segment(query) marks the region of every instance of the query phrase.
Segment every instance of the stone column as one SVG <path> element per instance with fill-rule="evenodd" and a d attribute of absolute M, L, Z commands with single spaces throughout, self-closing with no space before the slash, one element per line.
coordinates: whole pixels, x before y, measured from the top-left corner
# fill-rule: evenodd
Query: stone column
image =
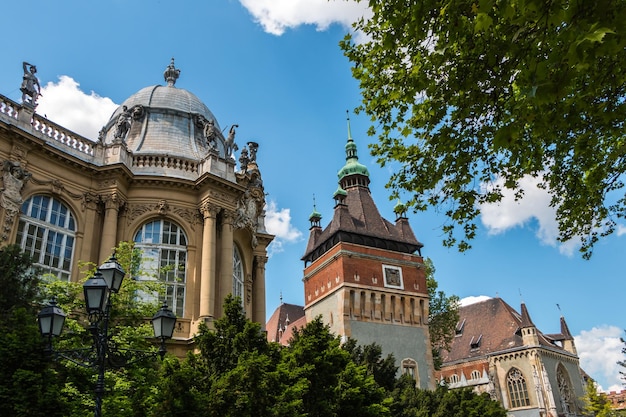
<path fill-rule="evenodd" d="M 265 329 L 266 316 L 265 275 L 265 266 L 269 257 L 257 255 L 255 258 L 255 274 L 252 287 L 252 299 L 253 307 L 252 320 L 261 324 L 264 331 Z"/>
<path fill-rule="evenodd" d="M 201 263 L 200 292 L 200 307 L 199 316 L 202 318 L 214 318 L 215 310 L 216 278 L 216 264 L 215 260 L 216 248 L 216 216 L 219 208 L 213 205 L 206 203 L 201 208 L 204 221 L 202 247 L 201 254 L 202 258 Z"/>
<path fill-rule="evenodd" d="M 110 258 L 117 244 L 117 230 L 118 226 L 117 222 L 119 209 L 121 205 L 118 193 L 112 192 L 111 194 L 100 196 L 105 205 L 104 220 L 101 238 L 99 258 L 98 263 L 105 261 Z"/>
<path fill-rule="evenodd" d="M 233 224 L 235 213 L 227 210 L 224 210 L 222 218 L 221 249 L 220 269 L 219 288 L 219 300 L 217 300 L 218 304 L 220 307 L 220 316 L 223 311 L 223 303 L 228 294 L 232 294 L 233 280 Z"/>

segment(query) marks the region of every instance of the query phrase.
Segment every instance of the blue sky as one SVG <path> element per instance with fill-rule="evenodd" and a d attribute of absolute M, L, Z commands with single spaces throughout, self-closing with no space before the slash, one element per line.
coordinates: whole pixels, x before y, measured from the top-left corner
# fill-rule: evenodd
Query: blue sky
<path fill-rule="evenodd" d="M 350 65 L 338 47 L 351 22 L 368 11 L 351 2 L 318 0 L 229 0 L 164 2 L 143 0 L 57 1 L 32 0 L 4 4 L 2 63 L 0 70 L 0 93 L 19 102 L 23 60 L 37 65 L 40 82 L 45 87 L 37 112 L 85 136 L 93 139 L 119 103 L 145 86 L 164 83 L 162 73 L 173 56 L 181 74 L 176 86 L 193 92 L 210 108 L 222 127 L 238 123 L 237 142 L 257 141 L 260 145 L 257 157 L 268 196 L 267 228 L 277 235 L 266 270 L 268 315 L 279 305 L 281 294 L 284 302 L 303 304 L 302 263 L 314 198 L 324 226 L 332 219 L 333 194 L 337 186 L 337 172 L 345 162 L 344 144 L 347 138 L 346 110 L 353 110 L 361 101 L 357 82 L 351 78 Z M 618 232 L 598 243 L 591 261 L 582 261 L 574 246 L 557 244 L 553 212 L 547 207 L 546 196 L 529 185 L 526 198 L 521 204 L 509 202 L 485 208 L 472 249 L 464 254 L 441 246 L 444 217 L 435 210 L 408 215 L 416 235 L 424 244 L 423 255 L 433 260 L 441 290 L 461 297 L 498 296 L 517 309 L 525 301 L 534 322 L 544 333 L 559 333 L 559 316 L 564 315 L 576 341 L 583 368 L 606 389 L 622 389 L 615 361 L 623 359 L 619 337 L 624 335 L 623 298 L 626 291 L 622 261 L 626 256 L 626 230 L 622 224 Z M 351 114 L 351 132 L 358 147 L 360 162 L 369 167 L 372 193 L 382 215 L 392 221 L 395 202 L 389 200 L 385 184 L 389 175 L 388 168 L 380 168 L 367 151 L 369 119 Z"/>

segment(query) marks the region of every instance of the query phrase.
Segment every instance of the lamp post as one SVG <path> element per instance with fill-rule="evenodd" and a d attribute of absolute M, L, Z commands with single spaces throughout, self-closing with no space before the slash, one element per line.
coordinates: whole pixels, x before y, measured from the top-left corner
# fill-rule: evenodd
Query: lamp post
<path fill-rule="evenodd" d="M 101 417 L 102 399 L 105 391 L 104 378 L 107 361 L 110 357 L 108 328 L 111 308 L 111 295 L 118 292 L 121 287 L 125 272 L 113 254 L 110 259 L 99 267 L 93 277 L 87 280 L 83 286 L 85 303 L 90 324 L 89 328 L 93 337 L 93 349 L 96 356 L 86 363 L 76 361 L 65 352 L 55 352 L 52 347 L 52 338 L 60 335 L 66 315 L 61 308 L 56 305 L 56 301 L 52 300 L 49 305 L 43 308 L 38 316 L 40 331 L 46 342 L 45 352 L 50 355 L 54 353 L 82 366 L 96 367 L 98 374 L 95 390 L 95 404 L 94 417 Z M 161 339 L 161 344 L 158 353 L 162 359 L 166 352 L 165 341 L 172 337 L 176 321 L 176 317 L 165 302 L 151 320 L 156 338 Z M 141 359 L 147 357 L 146 352 L 134 350 L 133 353 L 142 353 Z"/>

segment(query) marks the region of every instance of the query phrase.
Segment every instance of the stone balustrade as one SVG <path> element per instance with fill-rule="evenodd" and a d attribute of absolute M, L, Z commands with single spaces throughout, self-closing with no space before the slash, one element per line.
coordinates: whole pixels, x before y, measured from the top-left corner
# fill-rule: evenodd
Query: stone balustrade
<path fill-rule="evenodd" d="M 20 105 L 5 97 L 0 94 L 0 113 L 8 116 L 13 119 L 20 121 L 20 112 L 26 112 L 32 114 L 30 122 L 32 129 L 62 145 L 71 148 L 75 151 L 93 157 L 95 145 L 93 141 L 80 136 L 75 133 L 32 112 L 32 110 L 26 110 L 24 106 Z M 26 113 L 24 116 L 29 117 Z"/>

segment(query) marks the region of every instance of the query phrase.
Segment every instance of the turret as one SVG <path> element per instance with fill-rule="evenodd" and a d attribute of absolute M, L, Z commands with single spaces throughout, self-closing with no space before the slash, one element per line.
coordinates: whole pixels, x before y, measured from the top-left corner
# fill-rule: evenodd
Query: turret
<path fill-rule="evenodd" d="M 532 321 L 529 314 L 527 309 L 525 303 L 521 303 L 521 321 L 520 328 L 521 328 L 523 344 L 526 346 L 535 346 L 539 345 L 539 340 L 536 327 Z"/>

